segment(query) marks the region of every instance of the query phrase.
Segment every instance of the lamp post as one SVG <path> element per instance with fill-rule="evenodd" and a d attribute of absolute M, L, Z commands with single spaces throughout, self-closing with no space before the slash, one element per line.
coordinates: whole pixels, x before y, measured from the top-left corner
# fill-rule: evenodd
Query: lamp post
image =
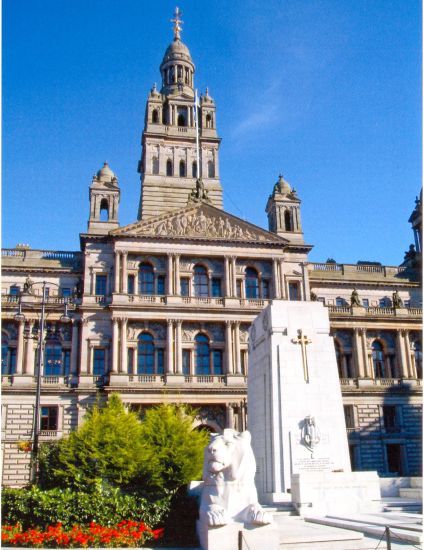
<path fill-rule="evenodd" d="M 41 304 L 40 321 L 38 334 L 37 357 L 36 388 L 35 403 L 32 432 L 31 464 L 30 467 L 30 480 L 33 484 L 36 480 L 38 465 L 39 434 L 41 389 L 42 371 L 44 351 L 44 337 L 46 314 L 46 307 L 48 300 L 46 294 L 47 285 L 61 288 L 55 283 L 43 281 L 38 283 L 27 282 L 24 288 L 24 293 L 19 294 L 19 301 L 18 312 L 15 316 L 15 321 L 25 322 L 25 316 L 22 311 L 22 296 L 32 294 L 32 290 L 35 285 L 42 284 L 42 289 Z M 68 314 L 68 301 L 65 297 L 64 306 L 64 314 L 59 318 L 63 323 L 67 323 L 71 320 Z"/>

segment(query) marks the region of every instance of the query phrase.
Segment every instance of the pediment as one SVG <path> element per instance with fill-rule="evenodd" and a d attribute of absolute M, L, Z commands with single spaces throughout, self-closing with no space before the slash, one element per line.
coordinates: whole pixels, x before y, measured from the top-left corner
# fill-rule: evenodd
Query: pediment
<path fill-rule="evenodd" d="M 286 244 L 287 240 L 275 234 L 249 223 L 223 211 L 205 202 L 199 202 L 194 205 L 189 205 L 183 209 L 171 211 L 156 217 L 152 217 L 111 231 L 110 234 L 114 236 L 139 237 L 148 237 L 180 239 L 182 238 L 189 239 L 250 242 Z"/>

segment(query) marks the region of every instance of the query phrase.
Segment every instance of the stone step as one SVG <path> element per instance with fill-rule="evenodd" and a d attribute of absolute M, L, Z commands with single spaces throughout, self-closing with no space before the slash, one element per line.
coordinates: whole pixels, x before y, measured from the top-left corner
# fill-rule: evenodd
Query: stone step
<path fill-rule="evenodd" d="M 422 490 L 422 477 L 411 477 L 410 480 L 410 487 L 413 488 L 421 488 Z"/>
<path fill-rule="evenodd" d="M 270 513 L 275 517 L 282 516 L 289 516 L 298 515 L 294 507 L 290 501 L 286 503 L 281 503 L 274 505 L 261 505 L 264 510 Z"/>
<path fill-rule="evenodd" d="M 400 488 L 399 491 L 399 496 L 403 498 L 420 499 L 422 499 L 422 489 L 420 488 Z"/>
<path fill-rule="evenodd" d="M 395 528 L 404 529 L 413 531 L 422 532 L 422 517 L 419 515 L 404 514 L 400 513 L 399 514 L 393 513 L 390 515 L 390 519 L 383 513 L 371 514 L 356 514 L 348 517 L 344 516 L 332 515 L 325 516 L 331 519 L 352 521 L 359 524 L 367 524 Z"/>
<path fill-rule="evenodd" d="M 346 518 L 340 519 L 325 517 L 309 517 L 305 518 L 305 521 L 319 524 L 347 529 L 381 537 L 385 531 L 385 525 L 377 525 L 366 522 L 363 523 Z M 421 543 L 423 539 L 422 532 L 416 532 L 407 528 L 389 528 L 393 539 L 397 541 L 401 540 L 406 542 Z"/>
<path fill-rule="evenodd" d="M 383 509 L 384 512 L 409 512 L 418 514 L 422 513 L 422 505 L 420 504 L 410 504 L 406 505 L 392 505 L 384 506 Z"/>

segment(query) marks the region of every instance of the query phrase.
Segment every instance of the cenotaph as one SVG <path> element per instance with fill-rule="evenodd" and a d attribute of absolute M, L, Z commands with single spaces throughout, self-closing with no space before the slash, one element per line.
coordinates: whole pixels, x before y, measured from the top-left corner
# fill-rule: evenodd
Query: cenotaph
<path fill-rule="evenodd" d="M 337 511 L 352 512 L 368 509 L 381 500 L 377 472 L 351 472 L 350 460 L 341 391 L 333 339 L 329 336 L 330 327 L 327 309 L 319 302 L 275 301 L 260 313 L 250 329 L 249 342 L 248 399 L 248 428 L 252 435 L 252 445 L 257 465 L 256 483 L 260 502 L 271 504 L 291 500 L 299 512 L 328 513 Z"/>

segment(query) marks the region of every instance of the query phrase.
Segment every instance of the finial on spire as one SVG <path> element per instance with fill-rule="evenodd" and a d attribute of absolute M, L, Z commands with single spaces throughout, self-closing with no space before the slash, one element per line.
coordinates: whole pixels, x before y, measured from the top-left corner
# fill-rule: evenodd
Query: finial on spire
<path fill-rule="evenodd" d="M 175 40 L 180 39 L 180 34 L 182 30 L 182 26 L 180 25 L 184 22 L 179 18 L 182 16 L 182 12 L 180 11 L 178 7 L 176 7 L 174 15 L 174 19 L 169 20 L 174 23 L 174 28 L 173 26 L 174 34 L 174 38 Z"/>

